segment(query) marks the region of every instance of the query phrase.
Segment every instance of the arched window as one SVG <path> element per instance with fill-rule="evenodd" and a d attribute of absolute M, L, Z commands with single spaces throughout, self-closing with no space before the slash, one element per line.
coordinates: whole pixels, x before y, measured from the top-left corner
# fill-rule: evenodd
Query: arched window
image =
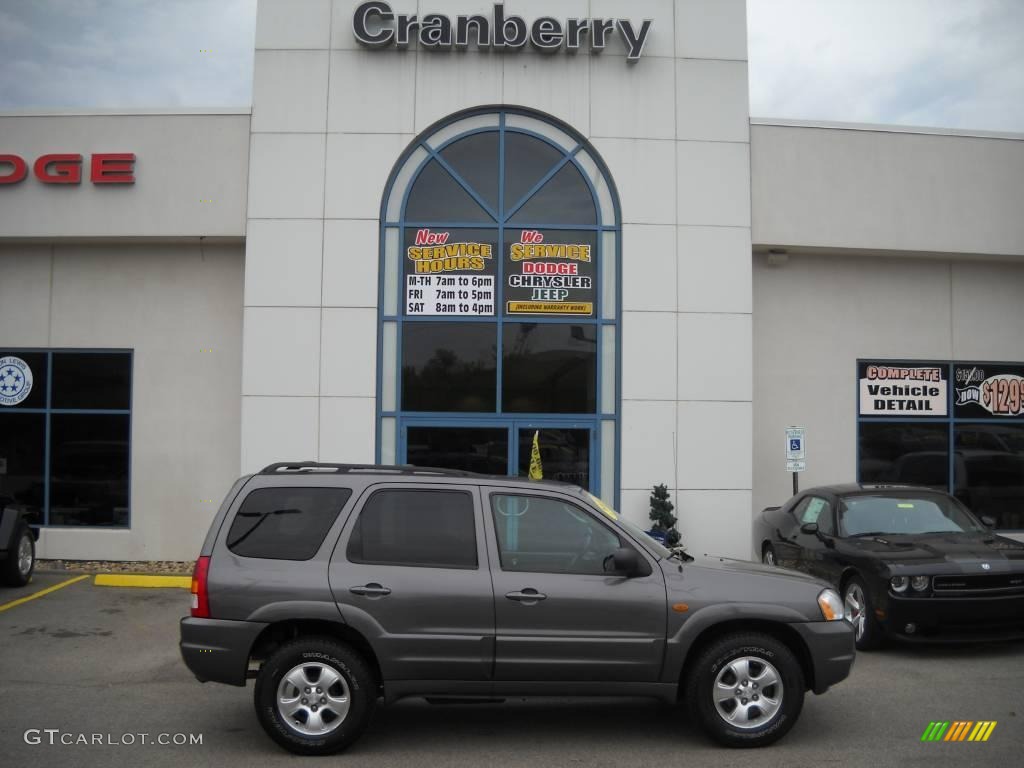
<path fill-rule="evenodd" d="M 394 168 L 382 201 L 378 352 L 377 459 L 381 462 L 439 466 L 498 474 L 526 475 L 536 434 L 544 477 L 577 483 L 611 501 L 616 499 L 619 398 L 619 271 L 621 236 L 617 195 L 601 158 L 577 132 L 553 119 L 520 109 L 480 109 L 459 114 L 428 129 L 408 147 Z"/>

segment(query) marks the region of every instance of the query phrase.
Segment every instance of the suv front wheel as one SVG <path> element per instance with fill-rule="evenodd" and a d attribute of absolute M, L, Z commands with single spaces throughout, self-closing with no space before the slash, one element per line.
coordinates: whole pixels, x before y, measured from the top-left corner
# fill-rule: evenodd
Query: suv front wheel
<path fill-rule="evenodd" d="M 304 755 L 323 755 L 338 752 L 353 743 L 365 730 L 376 702 L 377 694 L 373 676 L 360 654 L 349 646 L 329 638 L 316 637 L 293 640 L 281 646 L 264 662 L 256 681 L 254 699 L 259 721 L 269 736 L 281 746 L 294 753 Z"/>
<path fill-rule="evenodd" d="M 737 633 L 724 636 L 703 650 L 688 673 L 683 692 L 692 719 L 702 725 L 705 731 L 717 742 L 730 747 L 764 747 L 780 738 L 794 725 L 802 708 L 805 686 L 803 673 L 798 661 L 788 647 L 772 636 L 760 633 Z"/>

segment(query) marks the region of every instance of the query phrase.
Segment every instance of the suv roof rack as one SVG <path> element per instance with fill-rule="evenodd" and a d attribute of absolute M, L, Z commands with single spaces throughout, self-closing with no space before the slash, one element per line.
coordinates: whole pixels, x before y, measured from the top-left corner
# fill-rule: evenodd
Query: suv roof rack
<path fill-rule="evenodd" d="M 305 461 L 303 462 L 282 462 L 271 464 L 263 468 L 258 474 L 264 475 L 314 473 L 334 473 L 338 474 L 358 472 L 398 475 L 427 475 L 457 477 L 494 477 L 487 475 L 462 470 L 428 467 L 423 467 L 412 465 L 383 465 L 327 463 Z"/>

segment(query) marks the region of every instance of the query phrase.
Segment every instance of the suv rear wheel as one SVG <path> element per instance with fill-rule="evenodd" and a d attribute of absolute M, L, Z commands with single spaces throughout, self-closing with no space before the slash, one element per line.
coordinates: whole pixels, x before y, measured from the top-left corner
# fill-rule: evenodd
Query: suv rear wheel
<path fill-rule="evenodd" d="M 758 747 L 768 745 L 785 735 L 795 722 L 802 708 L 805 686 L 802 670 L 796 658 L 789 648 L 772 636 L 759 633 L 737 633 L 724 636 L 702 651 L 684 681 L 684 695 L 690 715 L 715 741 L 730 747 Z"/>
<path fill-rule="evenodd" d="M 353 743 L 365 730 L 375 705 L 377 696 L 373 676 L 361 655 L 349 646 L 326 637 L 294 639 L 278 648 L 263 664 L 255 685 L 254 700 L 258 718 L 266 733 L 285 749 L 300 755 L 323 755 L 338 752 Z"/>
<path fill-rule="evenodd" d="M 30 581 L 35 565 L 35 543 L 30 528 L 22 521 L 18 526 L 12 539 L 8 556 L 3 563 L 3 582 L 10 586 L 24 586 Z"/>

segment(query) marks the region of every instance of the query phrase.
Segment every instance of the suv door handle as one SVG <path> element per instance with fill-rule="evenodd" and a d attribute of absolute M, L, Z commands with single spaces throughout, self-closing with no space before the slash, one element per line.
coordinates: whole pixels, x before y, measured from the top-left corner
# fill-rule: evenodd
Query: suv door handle
<path fill-rule="evenodd" d="M 385 596 L 391 594 L 391 589 L 383 586 L 377 583 L 370 583 L 364 586 L 358 586 L 350 587 L 349 591 L 354 594 L 358 595 L 373 596 Z"/>
<path fill-rule="evenodd" d="M 514 591 L 505 594 L 506 598 L 515 601 L 523 602 L 529 604 L 546 599 L 546 595 L 532 588 L 526 588 L 521 591 Z"/>

